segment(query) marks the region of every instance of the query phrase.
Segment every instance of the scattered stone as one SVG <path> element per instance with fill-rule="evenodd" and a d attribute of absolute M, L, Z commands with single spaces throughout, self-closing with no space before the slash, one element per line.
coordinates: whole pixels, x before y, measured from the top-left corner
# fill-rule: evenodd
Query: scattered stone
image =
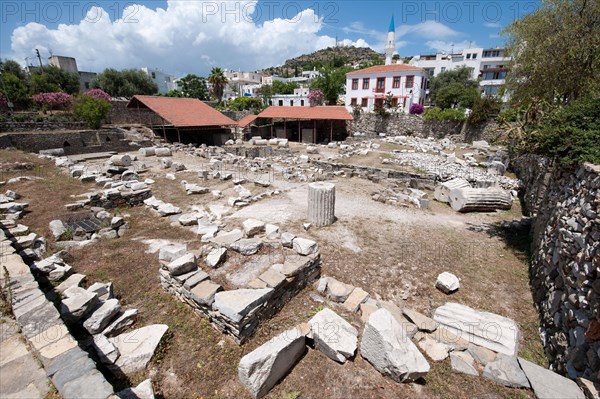
<path fill-rule="evenodd" d="M 171 156 L 171 150 L 168 148 L 155 148 L 155 154 L 158 158 L 159 157 Z"/>
<path fill-rule="evenodd" d="M 125 223 L 125 221 L 123 217 L 116 216 L 111 219 L 111 228 L 116 229 L 117 229 L 124 225 Z"/>
<path fill-rule="evenodd" d="M 278 239 L 280 237 L 279 228 L 278 226 L 271 224 L 266 224 L 265 227 L 265 232 L 267 239 L 274 240 L 274 239 Z"/>
<path fill-rule="evenodd" d="M 247 237 L 252 237 L 265 231 L 265 223 L 261 221 L 254 219 L 248 219 L 243 222 L 243 228 L 245 233 Z"/>
<path fill-rule="evenodd" d="M 306 149 L 306 153 L 309 154 L 318 154 L 319 152 L 319 151 L 318 147 L 314 146 L 308 146 Z"/>
<path fill-rule="evenodd" d="M 346 359 L 352 358 L 356 353 L 358 338 L 358 331 L 344 319 L 328 308 L 325 308 L 319 312 L 308 322 L 311 328 L 311 332 L 315 343 L 315 347 L 331 359 L 341 363 L 345 363 Z"/>
<path fill-rule="evenodd" d="M 408 308 L 403 308 L 402 311 L 405 317 L 414 324 L 416 325 L 419 331 L 433 332 L 439 327 L 439 323 L 428 317 L 420 313 Z"/>
<path fill-rule="evenodd" d="M 474 365 L 474 360 L 471 355 L 467 352 L 451 352 L 450 354 L 451 366 L 454 371 L 465 374 L 475 376 L 479 376 L 479 373 L 476 369 Z"/>
<path fill-rule="evenodd" d="M 138 309 L 129 309 L 116 315 L 114 319 L 105 329 L 102 334 L 108 337 L 112 337 L 120 334 L 124 331 L 130 326 L 134 324 L 137 318 L 138 313 Z"/>
<path fill-rule="evenodd" d="M 181 209 L 169 203 L 165 204 L 163 204 L 158 207 L 157 210 L 160 215 L 164 217 L 165 216 L 173 215 L 181 213 Z"/>
<path fill-rule="evenodd" d="M 92 310 L 98 302 L 97 294 L 89 292 L 79 287 L 71 287 L 64 292 L 67 293 L 72 292 L 73 294 L 64 299 L 61 304 L 60 309 L 61 313 L 67 318 L 74 320 L 80 320 Z M 74 288 L 79 288 L 80 291 L 75 291 Z"/>
<path fill-rule="evenodd" d="M 544 399 L 560 399 L 564 398 L 583 399 L 586 397 L 578 387 L 577 383 L 570 379 L 562 376 L 550 370 L 528 361 L 522 358 L 518 358 L 518 361 L 537 398 Z"/>
<path fill-rule="evenodd" d="M 112 299 L 108 300 L 102 304 L 99 308 L 92 313 L 83 324 L 84 328 L 91 334 L 96 334 L 102 331 L 110 322 L 115 315 L 119 312 L 121 307 L 118 299 Z"/>
<path fill-rule="evenodd" d="M 263 245 L 261 240 L 257 238 L 252 238 L 250 239 L 241 239 L 237 241 L 230 245 L 230 248 L 235 251 L 247 256 L 252 255 L 258 252 L 258 251 Z"/>
<path fill-rule="evenodd" d="M 114 364 L 120 355 L 118 350 L 109 340 L 105 335 L 101 334 L 97 334 L 93 336 L 93 345 L 99 358 L 103 363 L 108 364 Z"/>
<path fill-rule="evenodd" d="M 226 246 L 226 247 L 230 246 L 237 241 L 244 237 L 244 233 L 240 229 L 236 229 L 228 232 L 222 232 L 210 241 L 219 245 Z"/>
<path fill-rule="evenodd" d="M 62 293 L 68 289 L 74 286 L 78 286 L 85 280 L 86 276 L 82 274 L 73 274 L 55 288 L 56 292 Z"/>
<path fill-rule="evenodd" d="M 458 278 L 454 275 L 448 272 L 444 272 L 437 276 L 436 287 L 437 288 L 446 294 L 453 293 L 459 289 L 460 285 Z"/>
<path fill-rule="evenodd" d="M 131 373 L 143 370 L 151 359 L 157 346 L 165 333 L 168 329 L 168 325 L 158 324 L 143 327 L 108 339 L 117 349 L 121 355 L 117 360 L 115 364 L 123 373 Z"/>
<path fill-rule="evenodd" d="M 379 309 L 370 316 L 364 330 L 361 343 L 361 355 L 383 374 L 388 375 L 397 382 L 409 382 L 414 381 L 426 375 L 430 368 L 428 363 L 389 311 L 385 309 Z"/>
<path fill-rule="evenodd" d="M 186 213 L 188 214 L 183 214 L 178 218 L 178 222 L 183 226 L 189 226 L 196 225 L 198 221 L 199 215 L 196 213 Z"/>
<path fill-rule="evenodd" d="M 182 256 L 187 252 L 187 248 L 186 244 L 174 243 L 176 244 L 170 244 L 160 248 L 159 255 L 159 259 L 168 262 L 170 262 Z"/>
<path fill-rule="evenodd" d="M 49 223 L 49 227 L 53 236 L 56 241 L 59 241 L 66 238 L 67 233 L 67 229 L 66 227 L 61 220 L 54 220 Z"/>
<path fill-rule="evenodd" d="M 350 285 L 340 282 L 332 278 L 329 278 L 327 284 L 327 292 L 330 299 L 335 302 L 341 303 L 346 301 L 354 289 L 354 287 Z"/>
<path fill-rule="evenodd" d="M 470 343 L 484 347 L 496 352 L 503 353 L 510 356 L 515 356 L 518 352 L 518 345 L 520 333 L 517 325 L 513 320 L 494 314 L 487 312 L 481 312 L 460 304 L 449 302 L 442 306 L 437 308 L 434 314 L 434 320 L 445 326 L 448 330 L 461 337 Z"/>
<path fill-rule="evenodd" d="M 198 271 L 188 278 L 187 278 L 183 284 L 184 288 L 185 289 L 189 291 L 190 290 L 203 281 L 209 279 L 209 275 L 203 271 L 202 270 L 198 270 Z"/>
<path fill-rule="evenodd" d="M 296 329 L 292 329 L 282 333 L 243 357 L 240 361 L 238 368 L 238 375 L 241 383 L 248 388 L 254 398 L 261 398 L 266 395 L 273 386 L 282 378 L 286 375 L 307 350 L 305 343 L 305 336 L 298 333 Z"/>
<path fill-rule="evenodd" d="M 281 236 L 282 247 L 291 248 L 293 247 L 293 240 L 297 237 L 293 234 L 288 232 L 284 232 Z"/>
<path fill-rule="evenodd" d="M 121 399 L 155 399 L 155 396 L 151 379 L 146 379 L 139 384 L 134 388 L 128 388 L 115 394 Z"/>
<path fill-rule="evenodd" d="M 497 353 L 485 348 L 477 345 L 469 344 L 467 350 L 472 357 L 479 363 L 485 367 L 489 362 L 495 361 Z"/>
<path fill-rule="evenodd" d="M 256 307 L 268 300 L 274 291 L 272 288 L 266 288 L 262 289 L 242 289 L 219 292 L 215 294 L 213 308 L 217 310 L 223 315 L 235 322 L 239 322 L 251 311 Z"/>
<path fill-rule="evenodd" d="M 211 250 L 208 254 L 205 261 L 208 266 L 212 268 L 216 268 L 221 263 L 225 260 L 227 251 L 226 248 L 220 247 Z"/>
<path fill-rule="evenodd" d="M 213 304 L 215 296 L 217 293 L 223 290 L 223 287 L 208 280 L 205 280 L 200 283 L 190 290 L 190 297 L 197 303 L 202 306 L 210 306 Z"/>
<path fill-rule="evenodd" d="M 358 287 L 356 287 L 351 293 L 342 306 L 347 310 L 353 313 L 359 312 L 360 305 L 364 302 L 369 298 L 369 294 L 365 291 Z"/>
<path fill-rule="evenodd" d="M 497 359 L 489 363 L 485 367 L 482 376 L 498 383 L 509 387 L 524 388 L 530 388 L 529 382 L 525 374 L 520 367 L 516 357 L 512 356 L 509 356 L 499 353 Z"/>
<path fill-rule="evenodd" d="M 442 361 L 448 357 L 449 353 L 452 349 L 452 347 L 443 343 L 436 341 L 438 340 L 433 339 L 427 335 L 425 337 L 419 341 L 418 340 L 418 345 L 426 354 L 430 358 L 434 361 Z"/>
<path fill-rule="evenodd" d="M 293 248 L 298 254 L 306 256 L 317 252 L 318 248 L 316 242 L 311 240 L 299 237 L 293 238 L 292 244 Z"/>
<path fill-rule="evenodd" d="M 196 257 L 193 253 L 187 253 L 168 264 L 167 268 L 169 272 L 172 276 L 175 276 L 187 273 L 197 268 Z"/>

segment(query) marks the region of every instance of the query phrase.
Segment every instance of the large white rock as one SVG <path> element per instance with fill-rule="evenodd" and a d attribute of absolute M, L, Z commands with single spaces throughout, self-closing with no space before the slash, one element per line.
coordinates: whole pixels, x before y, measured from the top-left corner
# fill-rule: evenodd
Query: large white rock
<path fill-rule="evenodd" d="M 66 227 L 61 220 L 54 220 L 49 223 L 49 227 L 54 238 L 57 241 L 61 240 L 65 236 L 67 232 L 67 228 Z"/>
<path fill-rule="evenodd" d="M 97 353 L 99 358 L 103 363 L 108 364 L 113 364 L 117 360 L 120 355 L 118 350 L 108 339 L 105 335 L 101 334 L 97 334 L 93 336 L 93 346 Z"/>
<path fill-rule="evenodd" d="M 138 313 L 138 309 L 128 309 L 123 312 L 116 315 L 113 320 L 106 328 L 102 333 L 104 335 L 108 337 L 115 336 L 121 333 L 135 322 L 137 318 Z"/>
<path fill-rule="evenodd" d="M 67 318 L 74 320 L 79 320 L 90 312 L 98 302 L 98 297 L 96 293 L 91 293 L 79 287 L 71 287 L 64 292 L 66 293 L 73 292 L 73 294 L 64 299 L 61 304 L 60 311 Z M 74 290 L 74 288 L 78 288 L 80 290 Z"/>
<path fill-rule="evenodd" d="M 230 248 L 235 251 L 247 256 L 255 254 L 263 246 L 262 241 L 258 238 L 252 238 L 250 239 L 242 239 L 235 242 L 231 244 Z"/>
<path fill-rule="evenodd" d="M 211 250 L 208 254 L 205 261 L 208 266 L 212 268 L 215 268 L 225 259 L 226 255 L 227 249 L 222 247 L 218 247 Z"/>
<path fill-rule="evenodd" d="M 444 272 L 439 274 L 437 278 L 436 284 L 436 288 L 447 294 L 449 294 L 459 289 L 460 285 L 458 278 L 454 275 L 448 272 Z"/>
<path fill-rule="evenodd" d="M 102 331 L 110 322 L 115 315 L 119 312 L 121 307 L 118 299 L 113 298 L 108 300 L 102 304 L 99 308 L 95 310 L 83 324 L 84 328 L 91 334 L 96 334 Z"/>
<path fill-rule="evenodd" d="M 252 310 L 257 306 L 263 304 L 272 294 L 275 289 L 269 288 L 265 288 L 263 289 L 242 289 L 219 292 L 215 294 L 213 308 L 222 314 L 235 322 L 239 322 L 241 320 Z"/>
<path fill-rule="evenodd" d="M 365 326 L 361 342 L 361 355 L 383 374 L 388 375 L 397 382 L 410 382 L 418 379 L 426 375 L 430 368 L 426 359 L 419 351 L 390 312 L 385 309 L 379 309 L 370 316 Z"/>
<path fill-rule="evenodd" d="M 192 253 L 188 253 L 170 262 L 167 266 L 169 273 L 174 276 L 181 275 L 190 271 L 194 270 L 197 266 L 196 260 L 196 256 Z"/>
<path fill-rule="evenodd" d="M 518 358 L 518 362 L 530 383 L 536 397 L 540 399 L 560 399 L 564 398 L 583 399 L 586 397 L 578 386 L 576 382 L 560 375 L 552 371 L 521 358 Z"/>
<path fill-rule="evenodd" d="M 153 388 L 151 379 L 146 379 L 139 384 L 135 387 L 128 388 L 116 393 L 116 396 L 121 399 L 155 399 L 155 396 Z"/>
<path fill-rule="evenodd" d="M 131 373 L 143 370 L 151 359 L 157 346 L 165 333 L 168 329 L 168 326 L 163 324 L 154 324 L 130 331 L 108 339 L 117 349 L 121 355 L 117 360 L 115 364 L 123 373 Z"/>
<path fill-rule="evenodd" d="M 522 370 L 516 357 L 499 354 L 496 359 L 485 366 L 482 376 L 505 386 L 523 388 L 531 388 L 527 377 Z"/>
<path fill-rule="evenodd" d="M 358 331 L 344 319 L 328 308 L 325 308 L 319 312 L 308 322 L 315 342 L 315 347 L 331 359 L 341 363 L 345 363 L 346 359 L 351 358 L 355 355 L 357 347 L 358 337 Z"/>
<path fill-rule="evenodd" d="M 180 208 L 168 203 L 160 205 L 157 209 L 158 213 L 162 216 L 166 216 L 178 214 L 182 212 Z"/>
<path fill-rule="evenodd" d="M 238 375 L 241 383 L 248 388 L 254 398 L 260 398 L 267 394 L 272 387 L 277 384 L 280 379 L 286 375 L 289 371 L 304 354 L 306 351 L 305 336 L 299 333 L 296 328 L 282 333 L 243 357 L 240 361 L 238 368 Z"/>
<path fill-rule="evenodd" d="M 310 255 L 316 252 L 318 247 L 316 242 L 305 238 L 297 237 L 293 239 L 292 244 L 293 248 L 298 254 L 303 255 Z"/>
<path fill-rule="evenodd" d="M 257 234 L 264 232 L 265 228 L 265 222 L 255 219 L 248 219 L 243 222 L 243 228 L 245 233 L 247 237 L 252 237 Z"/>
<path fill-rule="evenodd" d="M 456 303 L 449 302 L 442 306 L 437 308 L 434 314 L 433 319 L 443 325 L 451 332 L 463 339 L 469 342 L 509 356 L 515 356 L 518 352 L 518 345 L 520 333 L 517 325 L 513 320 L 491 313 L 478 311 L 467 306 Z"/>
<path fill-rule="evenodd" d="M 159 259 L 165 261 L 170 262 L 182 256 L 187 252 L 187 248 L 186 244 L 180 243 L 173 244 L 169 244 L 160 248 L 159 255 Z"/>

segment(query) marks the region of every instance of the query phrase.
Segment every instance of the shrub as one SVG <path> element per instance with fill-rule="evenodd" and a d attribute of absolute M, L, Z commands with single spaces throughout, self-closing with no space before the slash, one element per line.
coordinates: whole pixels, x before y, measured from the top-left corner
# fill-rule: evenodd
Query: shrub
<path fill-rule="evenodd" d="M 600 164 L 600 97 L 577 100 L 569 105 L 558 109 L 544 119 L 539 127 L 526 135 L 522 152 L 533 152 L 555 158 L 561 165 L 574 165 L 588 162 Z"/>
<path fill-rule="evenodd" d="M 323 93 L 320 89 L 319 89 L 311 91 L 308 95 L 308 98 L 310 106 L 322 105 L 325 101 L 325 97 Z"/>
<path fill-rule="evenodd" d="M 420 104 L 416 103 L 412 103 L 409 109 L 409 113 L 412 114 L 419 115 L 423 113 L 425 109 L 423 108 L 425 107 Z"/>
<path fill-rule="evenodd" d="M 380 116 L 385 117 L 389 115 L 389 114 L 388 110 L 384 107 L 377 105 L 375 105 L 374 109 L 374 113 Z"/>
<path fill-rule="evenodd" d="M 49 92 L 45 93 L 40 93 L 32 96 L 32 98 L 36 103 L 40 105 L 45 109 L 64 109 L 68 108 L 71 104 L 72 100 L 72 96 L 66 93 L 62 92 Z"/>
<path fill-rule="evenodd" d="M 352 112 L 355 117 L 357 117 L 361 115 L 363 111 L 362 106 L 358 104 L 357 104 L 353 106 L 352 107 Z"/>
<path fill-rule="evenodd" d="M 111 104 L 103 99 L 95 98 L 86 94 L 81 94 L 75 99 L 74 112 L 77 118 L 86 122 L 91 129 L 99 129 L 104 119 L 106 118 L 111 107 Z"/>
<path fill-rule="evenodd" d="M 466 119 L 465 112 L 464 108 L 451 109 L 453 108 L 442 109 L 438 107 L 434 107 L 427 110 L 424 115 L 424 119 L 427 120 L 453 121 L 463 121 Z"/>
<path fill-rule="evenodd" d="M 228 106 L 229 109 L 234 111 L 251 110 L 258 110 L 263 108 L 263 101 L 257 98 L 247 97 L 237 97 L 230 102 Z"/>
<path fill-rule="evenodd" d="M 8 108 L 8 101 L 6 97 L 3 93 L 0 93 L 0 109 Z"/>
<path fill-rule="evenodd" d="M 472 111 L 469 116 L 468 120 L 469 124 L 473 125 L 478 124 L 487 120 L 494 115 L 498 115 L 502 106 L 501 100 L 493 96 L 477 97 L 474 103 Z"/>
<path fill-rule="evenodd" d="M 106 102 L 110 103 L 111 99 L 111 96 L 103 90 L 97 88 L 85 92 L 84 94 L 93 97 L 93 98 L 105 100 Z"/>

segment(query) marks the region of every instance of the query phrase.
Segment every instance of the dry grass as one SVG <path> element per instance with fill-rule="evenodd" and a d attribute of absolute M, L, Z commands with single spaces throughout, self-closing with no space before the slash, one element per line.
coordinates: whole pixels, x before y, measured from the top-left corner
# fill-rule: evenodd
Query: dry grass
<path fill-rule="evenodd" d="M 375 221 L 368 217 L 337 221 L 336 225 L 354 232 L 362 252 L 354 253 L 342 245 L 343 238 L 335 236 L 336 227 L 323 229 L 318 240 L 323 256 L 323 273 L 360 287 L 370 292 L 429 314 L 438 306 L 450 300 L 510 317 L 518 321 L 522 334 L 520 355 L 539 363 L 545 362 L 537 333 L 537 315 L 533 307 L 528 285 L 527 256 L 515 242 L 486 230 L 432 226 L 397 222 L 383 214 Z M 123 209 L 131 226 L 128 236 L 115 240 L 102 240 L 93 246 L 73 251 L 75 272 L 88 275 L 88 283 L 112 281 L 116 295 L 125 307 L 134 307 L 140 310 L 139 326 L 155 323 L 168 324 L 170 332 L 153 359 L 147 372 L 129 376 L 128 380 L 112 379 L 117 388 L 139 382 L 151 374 L 157 392 L 164 398 L 248 398 L 248 393 L 238 382 L 237 365 L 241 357 L 279 333 L 309 319 L 322 304 L 311 299 L 312 287 L 306 289 L 288 303 L 279 314 L 261 325 L 252 339 L 240 347 L 214 329 L 206 320 L 160 288 L 158 277 L 158 255 L 145 253 L 147 248 L 139 239 L 146 238 L 185 241 L 192 250 L 201 247 L 197 235 L 187 229 L 174 226 L 142 207 Z M 318 351 L 310 350 L 284 381 L 267 394 L 267 398 L 351 398 L 445 397 L 470 398 L 532 397 L 530 392 L 505 388 L 481 378 L 474 378 L 452 373 L 448 360 L 431 364 L 432 368 L 423 384 L 398 384 L 378 373 L 359 356 L 342 366 L 326 358 Z M 71 195 L 86 192 L 87 186 L 58 172 L 51 163 L 21 153 L 0 151 L 1 158 L 42 164 L 52 172 L 42 181 L 19 183 L 10 188 L 22 194 L 32 210 L 22 221 L 38 233 L 49 236 L 48 222 L 63 212 L 63 204 L 74 201 Z M 204 206 L 210 203 L 213 195 L 187 196 L 179 182 L 148 175 L 157 181 L 152 190 L 158 198 L 184 208 L 193 205 Z M 518 216 L 519 210 L 474 216 L 454 214 L 447 206 L 431 202 L 432 208 L 426 212 L 478 226 L 490 225 Z M 461 277 L 461 289 L 450 297 L 434 289 L 435 278 L 443 271 L 453 272 Z M 232 182 L 202 181 L 181 174 L 181 178 L 222 191 L 227 196 Z M 367 181 L 353 189 L 354 195 L 367 195 L 377 185 Z M 357 317 L 335 309 L 351 322 L 360 327 Z M 341 184 L 356 184 L 354 179 Z"/>

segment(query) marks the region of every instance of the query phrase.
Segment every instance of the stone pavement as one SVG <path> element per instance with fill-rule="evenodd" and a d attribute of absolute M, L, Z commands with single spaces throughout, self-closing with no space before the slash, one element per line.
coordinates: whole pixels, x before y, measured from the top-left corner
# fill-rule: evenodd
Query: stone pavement
<path fill-rule="evenodd" d="M 15 399 L 19 398 L 26 399 L 44 398 L 50 390 L 50 384 L 45 372 L 40 363 L 29 350 L 26 344 L 24 338 L 19 332 L 19 328 L 15 321 L 3 316 L 0 320 L 0 397 L 7 399 Z"/>

